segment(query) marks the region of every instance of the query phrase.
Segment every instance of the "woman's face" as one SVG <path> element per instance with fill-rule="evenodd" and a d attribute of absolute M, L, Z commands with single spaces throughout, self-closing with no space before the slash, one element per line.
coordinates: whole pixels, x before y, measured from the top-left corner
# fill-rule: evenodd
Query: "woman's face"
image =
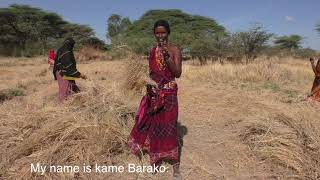
<path fill-rule="evenodd" d="M 155 29 L 154 34 L 156 39 L 158 43 L 161 42 L 167 41 L 168 37 L 168 33 L 165 27 L 163 26 L 159 26 Z"/>

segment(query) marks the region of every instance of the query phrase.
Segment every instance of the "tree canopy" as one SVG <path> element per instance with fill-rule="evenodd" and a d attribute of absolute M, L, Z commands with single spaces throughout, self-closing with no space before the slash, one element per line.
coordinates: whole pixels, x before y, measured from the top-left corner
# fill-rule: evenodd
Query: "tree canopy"
<path fill-rule="evenodd" d="M 298 35 L 282 36 L 275 38 L 275 48 L 266 44 L 273 35 L 260 26 L 255 26 L 246 31 L 230 33 L 221 25 L 211 18 L 203 16 L 189 14 L 177 9 L 170 9 L 168 10 L 150 10 L 143 14 L 138 20 L 131 22 L 129 18 L 114 14 L 107 18 L 107 24 L 108 26 L 106 36 L 111 40 L 111 44 L 109 48 L 119 48 L 126 45 L 135 52 L 139 54 L 148 54 L 151 47 L 154 46 L 155 41 L 153 35 L 153 26 L 156 21 L 160 19 L 166 20 L 170 23 L 171 33 L 169 37 L 170 41 L 176 44 L 181 48 L 183 53 L 202 59 L 215 57 L 222 58 L 229 56 L 235 56 L 248 59 L 254 59 L 262 49 L 270 48 L 269 52 L 280 51 L 285 51 L 294 55 L 300 52 L 303 56 L 309 54 L 313 53 L 309 48 L 301 49 L 303 37 Z M 102 49 L 106 47 L 105 43 L 96 37 L 94 31 L 90 26 L 77 24 L 66 21 L 60 15 L 37 8 L 26 5 L 14 4 L 6 8 L 0 8 L 0 55 L 29 56 L 45 54 L 48 49 L 57 48 L 66 37 L 72 37 L 76 40 L 77 44 L 76 48 L 87 45 Z M 320 33 L 320 23 L 318 23 L 315 28 Z"/>
<path fill-rule="evenodd" d="M 0 53 L 9 55 L 24 56 L 30 56 L 38 54 L 43 54 L 50 48 L 56 48 L 63 38 L 68 37 L 73 37 L 80 46 L 89 39 L 94 37 L 94 32 L 90 26 L 74 24 L 65 21 L 62 17 L 55 13 L 45 11 L 39 8 L 32 7 L 27 5 L 20 5 L 14 4 L 6 8 L 0 8 L 0 24 L 1 22 L 0 31 Z"/>
<path fill-rule="evenodd" d="M 198 15 L 192 15 L 177 9 L 172 9 L 168 10 L 150 10 L 145 13 L 137 20 L 132 22 L 128 19 L 116 14 L 111 15 L 108 20 L 108 32 L 107 37 L 111 39 L 112 45 L 119 45 L 127 44 L 135 53 L 147 55 L 151 47 L 154 46 L 155 41 L 153 35 L 153 29 L 154 23 L 158 20 L 163 19 L 168 21 L 171 29 L 171 33 L 169 37 L 170 41 L 180 46 L 182 51 L 193 57 L 198 57 L 200 61 L 205 62 L 207 58 L 216 59 L 226 58 L 230 56 L 242 59 L 243 57 L 248 62 L 256 58 L 262 52 L 288 51 L 285 49 L 290 49 L 290 51 L 294 56 L 299 49 L 303 54 L 311 54 L 309 53 L 303 53 L 308 49 L 301 49 L 300 45 L 303 38 L 298 35 L 285 36 L 276 38 L 275 43 L 277 45 L 275 49 L 268 43 L 274 34 L 270 33 L 264 28 L 262 24 L 256 23 L 246 31 L 236 32 L 227 32 L 223 26 L 217 23 L 214 19 Z M 318 25 L 316 30 L 320 31 L 320 25 Z M 269 51 L 265 49 L 271 49 Z"/>
<path fill-rule="evenodd" d="M 129 18 L 124 18 L 119 15 L 115 14 L 112 14 L 108 19 L 107 25 L 108 23 L 108 29 L 107 38 L 111 39 L 112 44 L 117 46 L 118 45 L 123 45 L 124 43 L 124 36 L 125 32 L 131 24 L 131 20 L 130 22 Z"/>
<path fill-rule="evenodd" d="M 171 41 L 178 44 L 183 49 L 188 49 L 192 48 L 192 42 L 201 40 L 204 34 L 211 35 L 218 33 L 225 33 L 225 28 L 217 23 L 214 19 L 208 18 L 203 16 L 187 14 L 180 10 L 173 9 L 171 10 L 151 10 L 146 12 L 139 20 L 135 21 L 130 25 L 125 33 L 126 38 L 126 42 L 133 48 L 138 50 L 138 53 L 142 53 L 147 54 L 149 49 L 152 45 L 154 41 L 153 38 L 153 26 L 156 21 L 160 19 L 163 19 L 168 21 L 172 30 L 169 37 Z M 140 45 L 144 47 L 136 48 L 138 41 L 140 41 Z"/>
<path fill-rule="evenodd" d="M 264 29 L 262 25 L 258 24 L 256 24 L 247 31 L 239 32 L 233 34 L 231 41 L 231 45 L 234 49 L 234 52 L 237 52 L 244 55 L 247 63 L 255 58 L 264 46 L 273 35 L 273 34 L 269 33 L 265 30 Z"/>
<path fill-rule="evenodd" d="M 290 50 L 291 51 L 295 50 L 296 49 L 300 48 L 300 47 L 303 39 L 304 38 L 299 35 L 292 35 L 288 36 L 281 36 L 277 38 L 276 37 L 275 44 L 280 46 L 281 48 Z"/>

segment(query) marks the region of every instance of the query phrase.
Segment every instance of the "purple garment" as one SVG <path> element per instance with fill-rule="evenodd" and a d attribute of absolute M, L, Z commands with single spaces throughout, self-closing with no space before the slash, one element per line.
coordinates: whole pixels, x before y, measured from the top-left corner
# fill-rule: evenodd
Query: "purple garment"
<path fill-rule="evenodd" d="M 78 87 L 75 83 L 75 81 L 68 80 L 64 80 L 60 74 L 60 71 L 57 71 L 56 74 L 57 79 L 59 88 L 59 102 L 62 103 L 71 95 L 79 92 L 79 88 Z"/>

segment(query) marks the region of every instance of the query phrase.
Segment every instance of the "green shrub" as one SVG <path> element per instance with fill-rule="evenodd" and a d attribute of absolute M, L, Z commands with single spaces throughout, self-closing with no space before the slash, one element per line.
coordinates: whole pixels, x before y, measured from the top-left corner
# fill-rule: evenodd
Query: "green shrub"
<path fill-rule="evenodd" d="M 10 95 L 11 97 L 14 96 L 25 96 L 26 95 L 24 91 L 24 90 L 17 88 L 11 88 L 13 89 L 9 89 L 7 93 L 9 97 Z"/>

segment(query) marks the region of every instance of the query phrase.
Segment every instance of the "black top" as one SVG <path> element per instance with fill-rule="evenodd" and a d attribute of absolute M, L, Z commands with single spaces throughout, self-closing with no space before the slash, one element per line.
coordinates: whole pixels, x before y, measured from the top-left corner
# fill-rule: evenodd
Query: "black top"
<path fill-rule="evenodd" d="M 73 48 L 75 43 L 73 39 L 69 38 L 67 39 L 66 39 L 63 45 L 58 50 L 55 59 L 54 65 L 53 72 L 55 79 L 56 80 L 57 80 L 56 76 L 56 72 L 59 71 L 62 76 L 79 77 L 81 73 L 78 70 L 77 71 L 75 58 L 73 52 Z"/>

